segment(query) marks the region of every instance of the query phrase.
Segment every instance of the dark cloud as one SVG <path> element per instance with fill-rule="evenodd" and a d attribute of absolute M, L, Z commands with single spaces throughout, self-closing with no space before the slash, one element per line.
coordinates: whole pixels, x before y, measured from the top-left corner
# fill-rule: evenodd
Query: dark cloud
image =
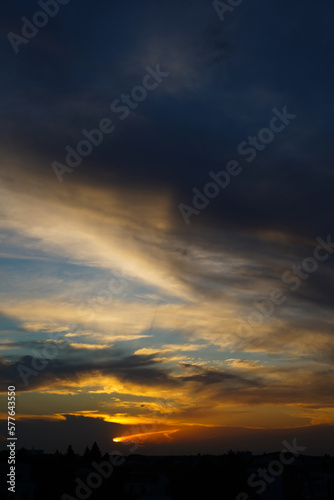
<path fill-rule="evenodd" d="M 283 441 L 287 441 L 292 445 L 295 439 L 298 446 L 306 447 L 303 454 L 310 455 L 322 455 L 326 453 L 331 454 L 333 447 L 333 426 L 327 425 L 318 425 L 316 426 L 296 427 L 292 429 L 254 429 L 235 427 L 217 427 L 206 428 L 202 426 L 194 426 L 182 429 L 178 434 L 178 438 L 159 443 L 145 442 L 141 444 L 137 452 L 146 455 L 181 455 L 206 453 L 220 454 L 227 453 L 230 449 L 244 451 L 250 450 L 257 453 L 280 451 L 284 448 Z M 125 435 L 130 433 L 134 430 L 129 426 L 106 422 L 101 419 L 82 416 L 76 416 L 66 415 L 64 420 L 52 421 L 38 419 L 20 420 L 20 446 L 29 449 L 40 449 L 53 453 L 58 449 L 64 453 L 70 443 L 75 452 L 82 454 L 87 444 L 90 448 L 95 440 L 103 453 L 117 450 L 126 456 L 130 454 L 133 443 L 112 443 L 113 437 Z"/>
<path fill-rule="evenodd" d="M 35 347 L 40 348 L 35 350 L 36 356 L 26 355 L 15 361 L 9 361 L 2 359 L 0 367 L 1 378 L 4 386 L 14 385 L 22 391 L 49 387 L 47 386 L 69 387 L 68 382 L 75 382 L 79 384 L 81 379 L 90 375 L 114 376 L 122 382 L 149 387 L 162 386 L 171 387 L 177 384 L 169 375 L 167 370 L 158 367 L 159 362 L 151 356 L 140 355 L 126 356 L 107 350 L 96 350 L 92 359 L 92 349 L 88 354 L 86 350 L 75 349 L 67 346 L 63 349 L 56 344 L 52 352 L 49 343 L 36 343 Z M 47 359 L 48 353 L 50 352 L 50 358 L 58 356 L 54 359 Z M 43 355 L 42 347 L 45 347 L 45 354 Z M 28 384 L 23 384 L 25 379 Z"/>
<path fill-rule="evenodd" d="M 91 447 L 94 441 L 98 443 L 101 449 L 105 453 L 109 453 L 115 449 L 115 443 L 111 440 L 115 437 L 124 434 L 126 427 L 119 424 L 105 421 L 101 418 L 93 418 L 82 416 L 65 415 L 62 419 L 54 420 L 46 420 L 42 418 L 33 418 L 26 420 L 20 420 L 20 448 L 45 450 L 45 452 L 54 453 L 57 449 L 64 453 L 71 444 L 75 453 L 83 454 L 86 446 Z"/>
<path fill-rule="evenodd" d="M 333 444 L 333 426 L 329 425 L 297 427 L 291 429 L 255 429 L 231 427 L 221 427 L 205 428 L 198 426 L 188 430 L 186 429 L 179 433 L 177 443 L 172 442 L 155 444 L 156 443 L 146 443 L 141 450 L 144 454 L 158 455 L 179 454 L 183 455 L 190 454 L 196 455 L 199 453 L 204 454 L 211 453 L 218 454 L 227 453 L 230 449 L 244 451 L 250 450 L 257 454 L 280 451 L 284 448 L 283 441 L 287 441 L 291 445 L 296 440 L 298 446 L 305 447 L 303 454 L 308 455 L 315 455 L 332 454 Z M 194 432 L 197 436 L 194 440 Z"/>
<path fill-rule="evenodd" d="M 183 36 L 178 48 L 180 56 L 186 53 L 189 66 L 180 77 L 176 66 L 170 77 L 175 84 L 181 77 L 184 85 L 197 77 L 197 85 L 180 98 L 176 89 L 172 95 L 165 92 L 163 86 L 140 106 L 124 123 L 117 121 L 117 131 L 83 163 L 72 182 L 103 185 L 149 186 L 153 189 L 168 185 L 174 199 L 174 223 L 183 228 L 183 221 L 176 205 L 182 202 L 191 204 L 194 186 L 201 190 L 209 180 L 208 172 L 222 169 L 230 158 L 241 160 L 245 171 L 197 217 L 193 216 L 191 224 L 198 227 L 237 228 L 242 232 L 268 228 L 311 237 L 331 230 L 330 186 L 334 183 L 328 153 L 331 149 L 323 98 L 332 96 L 328 70 L 328 49 L 334 45 L 331 31 L 323 30 L 331 16 L 326 2 L 316 12 L 302 4 L 275 3 L 271 11 L 259 1 L 256 8 L 242 5 L 221 24 L 210 3 L 210 9 L 200 2 L 181 7 L 174 1 L 168 7 L 177 14 L 173 30 L 166 29 L 166 11 L 152 4 L 141 7 L 132 1 L 130 10 L 117 6 L 107 6 L 101 2 L 92 10 L 89 3 L 72 1 L 15 56 L 8 41 L 2 48 L 5 58 L 7 85 L 2 115 L 3 147 L 12 153 L 19 148 L 35 158 L 49 177 L 54 176 L 50 164 L 54 159 L 63 160 L 66 144 L 77 145 L 83 128 L 94 128 L 100 119 L 111 114 L 109 108 L 111 102 L 132 88 L 144 74 L 155 44 L 167 48 L 157 50 L 156 63 L 168 62 L 166 52 L 173 42 L 171 36 Z M 237 153 L 238 144 L 268 124 L 272 108 L 285 106 L 299 117 L 249 166 Z M 4 30 L 20 30 L 20 15 L 32 16 L 35 10 L 23 2 L 15 2 L 15 7 L 4 5 Z M 229 67 L 222 66 L 207 78 L 208 65 L 216 65 L 228 57 Z M 131 54 L 140 55 L 143 66 L 139 69 L 130 67 Z M 312 27 L 318 45 L 326 46 L 326 51 L 314 51 L 314 42 L 307 32 Z M 138 19 L 151 20 L 139 30 Z M 149 47 L 147 53 L 138 51 L 138 45 Z M 296 44 L 296 38 L 305 40 L 302 47 Z M 128 22 L 132 29 L 121 30 Z M 192 239 L 188 230 L 184 237 Z"/>
<path fill-rule="evenodd" d="M 205 369 L 191 365 L 187 364 L 181 365 L 186 368 L 190 368 L 195 370 L 195 373 L 191 375 L 187 375 L 182 377 L 182 382 L 195 382 L 204 387 L 208 385 L 216 384 L 220 384 L 224 386 L 233 386 L 236 388 L 242 386 L 256 386 L 260 385 L 259 382 L 245 378 L 239 375 L 223 371 L 216 370 L 210 369 Z"/>

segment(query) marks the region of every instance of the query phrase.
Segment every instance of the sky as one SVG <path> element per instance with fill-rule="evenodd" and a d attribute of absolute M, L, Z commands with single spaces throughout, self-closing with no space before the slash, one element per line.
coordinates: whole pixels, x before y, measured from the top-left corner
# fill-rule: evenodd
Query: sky
<path fill-rule="evenodd" d="M 329 0 L 317 4 L 304 0 L 241 1 L 238 6 L 201 0 L 159 3 L 153 1 L 120 3 L 82 0 L 46 4 L 16 0 L 1 6 L 1 71 L 0 272 L 0 360 L 2 437 L 5 447 L 8 386 L 15 386 L 18 446 L 64 451 L 70 443 L 79 452 L 96 440 L 107 451 L 115 446 L 127 453 L 222 453 L 231 448 L 262 452 L 282 449 L 282 440 L 297 438 L 308 454 L 332 453 L 334 369 L 333 318 L 334 234 L 332 202 L 333 192 L 333 7 Z"/>

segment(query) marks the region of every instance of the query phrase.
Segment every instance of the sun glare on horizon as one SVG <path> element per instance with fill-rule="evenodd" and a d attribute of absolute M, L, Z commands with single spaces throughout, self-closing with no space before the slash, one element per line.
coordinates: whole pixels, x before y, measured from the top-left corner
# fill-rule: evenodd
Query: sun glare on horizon
<path fill-rule="evenodd" d="M 122 442 L 131 441 L 138 442 L 139 439 L 147 439 L 147 436 L 153 437 L 157 435 L 164 435 L 167 439 L 171 439 L 170 434 L 174 433 L 179 431 L 181 429 L 176 429 L 172 430 L 167 430 L 159 431 L 144 433 L 140 433 L 131 435 L 127 435 L 113 438 L 113 442 Z"/>

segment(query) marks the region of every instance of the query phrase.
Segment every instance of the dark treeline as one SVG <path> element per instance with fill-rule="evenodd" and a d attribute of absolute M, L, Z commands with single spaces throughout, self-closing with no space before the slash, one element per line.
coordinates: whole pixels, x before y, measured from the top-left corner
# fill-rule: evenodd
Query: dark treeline
<path fill-rule="evenodd" d="M 119 500 L 202 500 L 207 498 L 211 500 L 251 500 L 255 499 L 268 500 L 332 500 L 334 496 L 334 459 L 327 455 L 323 457 L 295 456 L 289 453 L 284 456 L 284 464 L 279 453 L 253 455 L 249 452 L 229 452 L 223 455 L 172 456 L 114 455 L 102 454 L 98 445 L 95 441 L 91 447 L 86 447 L 82 455 L 77 454 L 70 444 L 65 453 L 44 454 L 42 450 L 17 450 L 17 482 L 16 499 L 41 500 L 88 500 L 117 498 Z M 5 480 L 8 452 L 0 451 L 1 494 L 5 494 Z"/>

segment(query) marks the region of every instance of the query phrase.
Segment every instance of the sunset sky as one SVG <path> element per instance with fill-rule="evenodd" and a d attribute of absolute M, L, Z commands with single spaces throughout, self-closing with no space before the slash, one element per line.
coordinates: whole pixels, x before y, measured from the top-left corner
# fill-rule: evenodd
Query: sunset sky
<path fill-rule="evenodd" d="M 111 440 L 126 434 L 151 434 L 140 439 L 139 453 L 222 453 L 231 448 L 261 451 L 280 449 L 282 440 L 296 437 L 309 453 L 333 452 L 334 347 L 333 342 L 334 264 L 333 185 L 333 9 L 330 1 L 315 2 L 282 0 L 242 2 L 221 20 L 211 1 L 117 2 L 71 0 L 30 39 L 14 48 L 7 34 L 22 32 L 23 16 L 30 20 L 41 8 L 33 1 L 16 0 L 1 7 L 2 56 L 0 214 L 0 258 L 1 278 L 0 337 L 1 417 L 6 419 L 7 386 L 17 387 L 18 445 L 54 451 L 71 443 L 77 451 L 96 440 L 106 452 L 117 445 Z M 240 170 L 211 199 L 203 198 L 205 186 L 233 160 Z M 67 154 L 104 122 L 110 131 L 93 136 L 90 154 L 65 165 Z M 54 162 L 67 166 L 61 176 Z"/>

